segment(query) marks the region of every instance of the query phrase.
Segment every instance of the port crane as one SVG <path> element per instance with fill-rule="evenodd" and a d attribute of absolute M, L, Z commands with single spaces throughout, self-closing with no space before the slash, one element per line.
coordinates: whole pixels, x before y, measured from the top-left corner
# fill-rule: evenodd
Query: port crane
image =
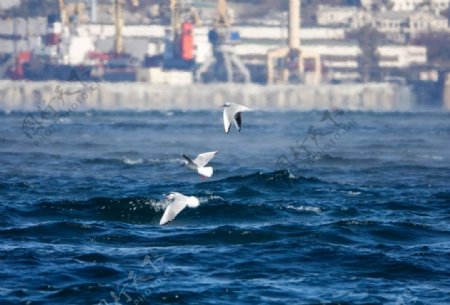
<path fill-rule="evenodd" d="M 169 0 L 170 18 L 171 25 L 170 29 L 170 33 L 165 40 L 165 49 L 162 60 L 162 68 L 165 70 L 169 70 L 174 69 L 191 71 L 195 69 L 195 56 L 194 33 L 194 28 L 201 25 L 201 20 L 197 11 L 192 5 L 192 2 L 183 0 Z"/>
<path fill-rule="evenodd" d="M 114 51 L 116 55 L 122 54 L 124 53 L 123 40 L 124 15 L 124 10 L 125 0 L 114 0 L 114 4 L 115 26 L 115 32 Z M 131 0 L 132 5 L 136 7 L 139 6 L 139 0 Z"/>
<path fill-rule="evenodd" d="M 231 30 L 231 21 L 228 12 L 227 0 L 217 0 L 217 15 L 214 27 L 209 33 L 209 39 L 212 44 L 213 50 L 213 56 L 200 66 L 200 67 L 195 73 L 195 77 L 196 81 L 203 81 L 207 72 L 212 70 L 213 79 L 218 80 L 223 80 L 230 82 L 241 80 L 245 82 L 250 82 L 250 75 L 249 71 L 233 49 L 234 45 L 238 43 L 240 39 L 239 34 Z"/>

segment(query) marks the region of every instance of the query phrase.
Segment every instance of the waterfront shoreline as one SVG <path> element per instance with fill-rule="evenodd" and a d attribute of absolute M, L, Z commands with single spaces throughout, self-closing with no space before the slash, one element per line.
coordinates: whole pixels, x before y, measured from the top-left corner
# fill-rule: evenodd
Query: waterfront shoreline
<path fill-rule="evenodd" d="M 51 81 L 41 82 L 19 81 L 0 81 L 0 110 L 7 111 L 28 111 L 39 110 L 50 103 L 56 111 L 64 111 L 74 103 L 79 105 L 72 111 L 95 110 L 204 110 L 213 109 L 228 101 L 238 101 L 252 108 L 264 110 L 299 110 L 334 109 L 372 111 L 406 111 L 413 110 L 416 105 L 416 98 L 410 86 L 382 83 L 325 85 L 279 85 L 265 86 L 254 84 L 195 84 L 188 86 L 174 86 L 143 83 L 84 83 Z"/>

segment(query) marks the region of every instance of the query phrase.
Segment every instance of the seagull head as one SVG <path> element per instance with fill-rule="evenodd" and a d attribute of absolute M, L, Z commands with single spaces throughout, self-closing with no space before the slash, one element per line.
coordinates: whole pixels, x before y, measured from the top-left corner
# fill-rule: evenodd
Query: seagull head
<path fill-rule="evenodd" d="M 228 102 L 224 103 L 221 107 L 229 107 L 232 105 Z"/>
<path fill-rule="evenodd" d="M 167 200 L 171 200 L 175 199 L 175 195 L 172 193 L 171 193 L 164 198 Z"/>

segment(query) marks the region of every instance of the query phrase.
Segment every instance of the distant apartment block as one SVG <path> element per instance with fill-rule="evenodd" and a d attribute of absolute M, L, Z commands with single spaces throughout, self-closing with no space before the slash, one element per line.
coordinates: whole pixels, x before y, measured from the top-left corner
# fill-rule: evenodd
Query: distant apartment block
<path fill-rule="evenodd" d="M 351 20 L 353 20 L 359 9 L 357 7 L 341 6 L 335 6 L 319 5 L 316 12 L 316 18 L 317 24 L 322 26 L 339 25 L 346 25 L 350 24 Z"/>
<path fill-rule="evenodd" d="M 421 65 L 426 64 L 427 60 L 427 51 L 426 47 L 420 46 L 403 46 L 388 45 L 384 46 L 379 46 L 378 51 L 380 58 L 379 66 L 382 68 L 407 68 L 411 67 L 415 65 Z"/>
<path fill-rule="evenodd" d="M 432 11 L 428 10 L 379 11 L 375 12 L 354 7 L 341 7 L 319 6 L 316 13 L 317 23 L 322 26 L 334 26 L 338 25 L 346 27 L 347 26 L 356 29 L 368 24 L 373 25 L 378 31 L 395 36 L 409 35 L 414 36 L 421 33 L 431 31 L 448 31 L 448 22 L 447 18 Z"/>
<path fill-rule="evenodd" d="M 385 10 L 399 11 L 411 11 L 416 10 L 422 8 L 427 8 L 434 11 L 441 11 L 446 10 L 449 6 L 450 0 L 391 0 L 385 1 L 384 6 Z M 369 9 L 375 5 L 379 5 L 383 1 L 377 0 L 361 0 L 361 5 L 365 8 Z"/>
<path fill-rule="evenodd" d="M 383 12 L 376 15 L 375 20 L 375 25 L 380 31 L 388 33 L 391 32 L 399 32 L 403 31 L 410 34 L 416 34 L 429 31 L 446 31 L 448 28 L 448 20 L 443 16 L 426 11 L 414 11 L 410 12 L 400 11 L 397 12 L 394 11 L 390 12 Z"/>
<path fill-rule="evenodd" d="M 358 58 L 361 54 L 361 50 L 358 45 L 345 43 L 310 42 L 302 44 L 302 49 L 306 52 L 314 51 L 320 54 L 324 71 L 324 76 L 330 81 L 353 81 L 358 80 L 360 76 L 358 70 Z M 401 69 L 410 68 L 419 65 L 423 65 L 427 63 L 427 48 L 422 46 L 386 45 L 378 47 L 379 61 L 379 67 L 382 69 Z M 277 48 L 277 45 L 245 44 L 237 45 L 235 51 L 248 62 L 264 64 L 268 50 Z"/>

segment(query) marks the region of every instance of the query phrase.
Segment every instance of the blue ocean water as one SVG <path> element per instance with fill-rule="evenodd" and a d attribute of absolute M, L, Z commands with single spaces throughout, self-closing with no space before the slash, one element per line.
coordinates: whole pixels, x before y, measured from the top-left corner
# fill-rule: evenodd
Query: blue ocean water
<path fill-rule="evenodd" d="M 243 114 L 243 127 L 240 133 L 233 127 L 229 134 L 224 134 L 220 111 L 180 112 L 90 112 L 43 119 L 39 113 L 1 113 L 0 122 L 0 304 L 397 304 L 450 304 L 450 113 L 419 113 L 311 112 L 252 112 Z M 164 195 L 173 191 L 200 198 L 199 208 L 183 210 L 167 227 L 157 225 L 165 207 Z M 219 154 L 212 162 L 215 172 L 211 179 L 205 180 L 181 165 L 181 154 L 191 155 L 219 149 Z M 33 126 L 25 120 L 35 119 Z"/>

